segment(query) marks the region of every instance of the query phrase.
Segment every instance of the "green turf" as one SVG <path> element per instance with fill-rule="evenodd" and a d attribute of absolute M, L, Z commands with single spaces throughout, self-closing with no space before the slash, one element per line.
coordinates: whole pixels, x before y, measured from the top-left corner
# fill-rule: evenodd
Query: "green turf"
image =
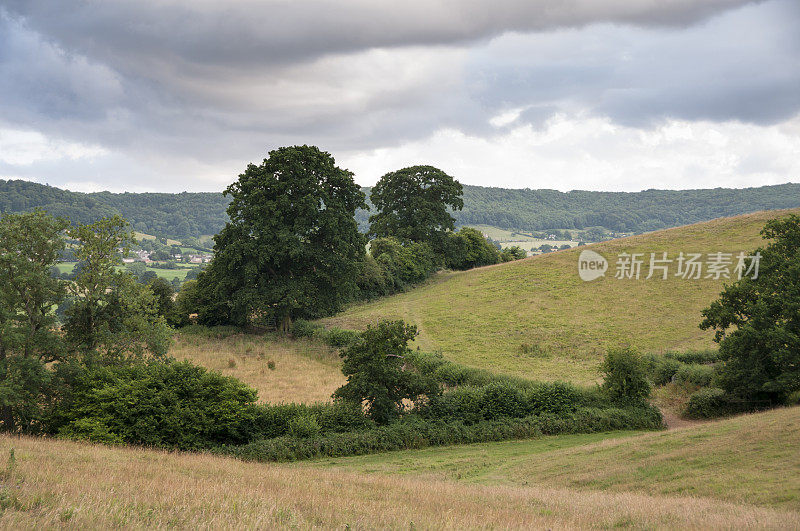
<path fill-rule="evenodd" d="M 441 272 L 424 285 L 401 294 L 354 306 L 322 323 L 349 328 L 362 328 L 380 318 L 400 318 L 417 325 L 421 332 L 416 345 L 430 351 L 439 351 L 454 361 L 499 372 L 546 380 L 568 380 L 583 384 L 598 381 L 599 364 L 607 348 L 627 344 L 648 351 L 713 347 L 712 333 L 698 329 L 702 310 L 716 299 L 725 281 L 709 279 L 687 280 L 671 276 L 666 280 L 619 280 L 614 278 L 617 255 L 622 252 L 660 253 L 667 250 L 673 259 L 680 253 L 700 252 L 704 253 L 749 251 L 764 243 L 758 233 L 767 220 L 781 213 L 762 212 L 733 218 L 728 218 L 611 241 L 464 272 Z M 609 270 L 604 278 L 584 283 L 577 274 L 578 256 L 583 249 L 597 250 L 609 260 Z"/>
<path fill-rule="evenodd" d="M 705 423 L 669 431 L 640 433 L 632 432 L 554 436 L 540 439 L 437 448 L 314 461 L 307 466 L 330 466 L 365 472 L 428 475 L 484 484 L 523 485 L 538 484 L 589 490 L 635 491 L 663 495 L 692 495 L 795 510 L 800 509 L 800 406 Z"/>

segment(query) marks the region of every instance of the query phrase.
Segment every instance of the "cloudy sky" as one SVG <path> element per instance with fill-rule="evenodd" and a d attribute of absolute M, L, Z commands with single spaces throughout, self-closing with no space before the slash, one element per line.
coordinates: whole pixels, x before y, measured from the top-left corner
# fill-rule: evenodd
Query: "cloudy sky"
<path fill-rule="evenodd" d="M 0 178 L 20 178 L 81 191 L 218 191 L 234 180 L 249 162 L 258 162 L 281 145 L 314 144 L 330 152 L 366 186 L 388 171 L 414 164 L 434 164 L 465 183 L 489 186 L 626 191 L 659 188 L 745 187 L 800 181 L 800 2 L 793 0 L 405 0 L 401 3 L 378 0 L 0 0 Z"/>

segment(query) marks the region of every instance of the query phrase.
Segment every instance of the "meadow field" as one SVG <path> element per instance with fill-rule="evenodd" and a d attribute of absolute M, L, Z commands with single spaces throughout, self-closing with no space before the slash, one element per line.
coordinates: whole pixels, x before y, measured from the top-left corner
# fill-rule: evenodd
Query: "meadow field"
<path fill-rule="evenodd" d="M 341 361 L 335 350 L 319 342 L 283 338 L 271 335 L 261 336 L 238 334 L 220 339 L 188 334 L 177 334 L 170 355 L 180 360 L 189 360 L 207 368 L 238 379 L 257 390 L 259 401 L 273 403 L 298 402 L 309 403 L 330 401 L 332 393 L 346 381 L 340 369 Z"/>
<path fill-rule="evenodd" d="M 800 527 L 800 455 L 795 450 L 800 409 L 792 408 L 659 433 L 567 436 L 308 462 L 301 464 L 260 464 L 209 455 L 96 445 L 67 441 L 0 435 L 0 455 L 5 463 L 0 490 L 0 526 L 7 528 L 220 528 L 473 529 L 504 528 L 727 528 L 794 529 Z"/>
<path fill-rule="evenodd" d="M 463 364 L 541 380 L 566 380 L 581 384 L 597 382 L 598 366 L 606 349 L 613 346 L 630 345 L 649 352 L 713 347 L 713 332 L 698 329 L 702 310 L 716 298 L 727 280 L 705 278 L 690 280 L 670 275 L 665 281 L 658 278 L 645 280 L 647 263 L 640 280 L 614 278 L 617 255 L 624 252 L 649 254 L 667 252 L 673 260 L 680 253 L 748 252 L 764 244 L 759 232 L 768 219 L 800 210 L 762 212 L 690 225 L 537 256 L 514 262 L 459 272 L 441 272 L 422 286 L 397 295 L 354 305 L 339 315 L 320 321 L 326 325 L 361 329 L 381 318 L 403 319 L 419 327 L 417 346 L 425 350 L 440 352 L 446 357 Z M 583 249 L 591 249 L 606 257 L 610 267 L 605 276 L 591 282 L 583 282 L 577 274 L 578 256 Z"/>

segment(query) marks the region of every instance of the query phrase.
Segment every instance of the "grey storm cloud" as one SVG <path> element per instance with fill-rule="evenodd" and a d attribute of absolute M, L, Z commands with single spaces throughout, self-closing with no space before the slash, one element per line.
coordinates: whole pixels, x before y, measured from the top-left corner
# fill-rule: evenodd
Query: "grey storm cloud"
<path fill-rule="evenodd" d="M 47 136 L 102 146 L 165 167 L 181 159 L 212 165 L 257 158 L 270 146 L 312 142 L 331 150 L 368 150 L 420 139 L 446 126 L 479 136 L 498 134 L 503 130 L 488 125 L 489 118 L 508 109 L 520 108 L 519 122 L 540 123 L 559 110 L 579 110 L 609 116 L 622 123 L 639 124 L 665 117 L 773 123 L 800 111 L 800 48 L 798 3 L 794 0 L 751 2 L 743 0 L 544 0 L 344 1 L 102 0 L 88 1 L 0 0 L 0 124 L 40 131 Z"/>

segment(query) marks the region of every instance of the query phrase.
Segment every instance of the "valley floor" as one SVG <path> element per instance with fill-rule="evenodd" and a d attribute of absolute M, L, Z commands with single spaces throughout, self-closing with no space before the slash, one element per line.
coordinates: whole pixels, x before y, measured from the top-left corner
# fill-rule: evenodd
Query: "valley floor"
<path fill-rule="evenodd" d="M 800 528 L 800 454 L 796 450 L 800 437 L 800 408 L 791 408 L 658 433 L 619 433 L 559 437 L 403 452 L 293 464 L 258 464 L 209 455 L 109 447 L 66 441 L 0 436 L 0 455 L 7 463 L 0 473 L 0 526 L 8 528 L 57 527 L 91 528 L 126 527 L 235 528 L 245 527 L 456 528 L 502 528 L 541 527 Z"/>

